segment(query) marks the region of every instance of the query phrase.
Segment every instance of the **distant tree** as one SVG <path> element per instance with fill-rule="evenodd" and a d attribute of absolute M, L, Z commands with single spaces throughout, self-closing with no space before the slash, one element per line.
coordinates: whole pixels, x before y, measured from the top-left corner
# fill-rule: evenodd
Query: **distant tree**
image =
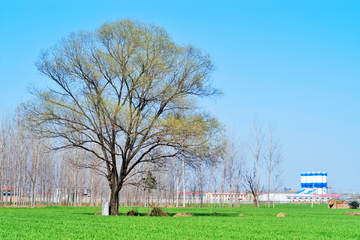
<path fill-rule="evenodd" d="M 179 188 L 180 190 L 179 176 L 178 161 L 177 162 L 178 158 L 177 157 L 173 158 L 174 160 L 175 171 L 176 177 L 175 175 L 176 179 L 176 207 L 179 207 L 179 192 L 180 194 Z"/>
<path fill-rule="evenodd" d="M 270 191 L 271 177 L 271 173 L 273 172 L 275 164 L 274 165 L 275 158 L 278 153 L 280 149 L 280 141 L 278 137 L 276 135 L 276 127 L 274 124 L 270 124 L 269 127 L 267 134 L 266 141 L 265 149 L 266 153 L 265 152 L 264 157 L 263 166 L 267 172 L 268 176 L 267 198 L 267 200 L 269 209 L 270 207 Z"/>
<path fill-rule="evenodd" d="M 253 156 L 254 164 L 254 172 L 255 190 L 258 196 L 259 193 L 258 178 L 258 165 L 259 165 L 262 158 L 263 151 L 264 135 L 262 130 L 262 126 L 259 122 L 259 118 L 258 115 L 255 115 L 251 126 L 251 131 L 249 141 L 249 147 Z M 259 201 L 256 205 L 258 207 L 259 205 Z"/>
<path fill-rule="evenodd" d="M 9 149 L 11 145 L 10 140 L 11 133 L 11 129 L 10 116 L 6 115 L 0 119 L 1 120 L 0 125 L 1 123 L 0 138 L 0 188 L 1 192 L 0 193 L 1 204 L 2 206 L 5 202 L 5 205 L 7 205 L 7 195 L 8 181 L 10 173 L 9 169 L 10 159 L 10 153 Z M 5 195 L 2 193 L 5 192 Z"/>
<path fill-rule="evenodd" d="M 147 24 L 134 20 L 120 20 L 113 22 L 107 22 L 94 32 L 82 31 L 71 34 L 54 47 L 42 52 L 36 64 L 38 71 L 52 80 L 54 84 L 48 89 L 43 90 L 33 89 L 34 99 L 28 102 L 25 106 L 33 131 L 44 137 L 57 139 L 54 149 L 77 148 L 90 152 L 105 163 L 102 171 L 108 180 L 110 191 L 110 215 L 118 215 L 119 193 L 131 173 L 135 171 L 138 164 L 145 162 L 156 164 L 169 159 L 183 149 L 199 148 L 200 145 L 209 144 L 219 124 L 214 118 L 196 112 L 195 98 L 220 96 L 221 92 L 210 85 L 210 77 L 214 68 L 209 56 L 192 46 L 180 46 L 173 42 L 165 30 L 153 24 Z M 181 118 L 174 117 L 174 111 L 183 113 Z M 201 141 L 187 141 L 191 138 L 201 139 Z M 93 145 L 97 145 L 99 151 L 95 150 Z"/>
<path fill-rule="evenodd" d="M 237 173 L 240 177 L 240 173 L 244 163 L 244 144 L 242 143 L 240 138 L 236 136 L 234 132 L 231 133 L 226 135 L 225 148 L 226 156 L 227 160 L 226 169 L 226 175 L 229 186 L 230 196 L 230 201 L 229 203 L 231 208 L 233 205 L 233 197 L 232 197 L 234 186 L 236 187 L 238 185 L 237 189 L 239 194 L 240 184 L 240 178 L 236 181 L 236 177 Z"/>
<path fill-rule="evenodd" d="M 157 184 L 156 177 L 152 175 L 152 172 L 150 171 L 148 171 L 146 175 L 142 180 L 143 184 L 143 190 L 147 192 L 149 194 L 147 195 L 148 197 L 151 192 L 151 190 L 155 188 Z M 146 201 L 148 202 L 147 199 Z"/>
<path fill-rule="evenodd" d="M 246 154 L 247 156 L 246 146 L 244 142 L 240 142 L 239 146 L 239 156 L 235 173 L 235 180 L 236 178 L 235 184 L 236 192 L 239 193 L 241 192 L 241 189 L 244 185 L 242 181 L 243 180 L 243 176 L 244 170 L 246 166 Z M 240 200 L 239 202 L 239 207 L 240 205 Z"/>
<path fill-rule="evenodd" d="M 283 170 L 282 168 L 283 158 L 283 154 L 281 150 L 282 149 L 279 149 L 276 154 L 274 160 L 274 179 L 273 177 L 274 182 L 274 186 L 273 203 L 273 209 L 275 206 L 275 195 L 278 189 L 281 184 Z"/>
<path fill-rule="evenodd" d="M 249 192 L 253 198 L 253 201 L 254 207 L 259 207 L 259 199 L 260 193 L 264 192 L 265 188 L 263 187 L 259 188 L 260 183 L 256 179 L 256 172 L 255 165 L 253 169 L 254 170 L 249 171 L 249 169 L 244 175 L 244 184 L 248 194 Z"/>
<path fill-rule="evenodd" d="M 227 173 L 227 171 L 226 173 L 228 159 L 226 149 L 226 144 L 227 140 L 225 136 L 224 136 L 223 140 L 223 144 L 221 150 L 221 155 L 220 153 L 222 164 L 222 179 L 221 190 L 220 203 L 220 207 L 225 207 L 225 193 L 224 195 L 225 180 Z"/>

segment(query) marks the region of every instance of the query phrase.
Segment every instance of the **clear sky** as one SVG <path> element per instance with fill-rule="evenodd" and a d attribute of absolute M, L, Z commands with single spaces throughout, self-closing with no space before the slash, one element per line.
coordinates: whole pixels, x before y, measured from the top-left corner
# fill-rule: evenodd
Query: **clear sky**
<path fill-rule="evenodd" d="M 230 128 L 235 130 L 246 139 L 249 134 L 249 127 L 253 116 L 256 112 L 266 125 L 270 121 L 276 123 L 286 157 L 284 165 L 284 186 L 300 189 L 300 173 L 304 171 L 324 171 L 328 173 L 328 179 L 332 184 L 333 190 L 346 192 L 353 191 L 360 192 L 359 176 L 360 172 L 360 96 L 360 1 L 313 1 L 255 1 L 182 1 L 90 1 L 31 1 L 1 0 L 0 8 L 0 109 L 10 111 L 14 110 L 19 103 L 30 98 L 27 89 L 31 83 L 42 87 L 45 83 L 45 78 L 38 73 L 34 65 L 40 51 L 55 44 L 72 31 L 83 30 L 94 30 L 104 22 L 125 18 L 136 18 L 144 22 L 153 22 L 165 28 L 177 43 L 186 44 L 190 43 L 210 54 L 216 65 L 217 69 L 213 76 L 213 83 L 222 89 L 225 95 L 216 101 L 206 101 L 202 103 L 211 112 Z"/>

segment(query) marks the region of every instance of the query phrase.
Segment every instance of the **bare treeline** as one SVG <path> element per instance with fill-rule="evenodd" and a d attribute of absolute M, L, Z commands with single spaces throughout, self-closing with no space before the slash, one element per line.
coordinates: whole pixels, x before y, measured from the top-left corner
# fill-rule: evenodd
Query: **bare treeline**
<path fill-rule="evenodd" d="M 247 140 L 241 139 L 234 133 L 229 134 L 224 132 L 222 148 L 214 154 L 210 160 L 205 161 L 201 159 L 191 161 L 184 161 L 185 155 L 179 155 L 165 161 L 161 164 L 153 164 L 149 162 L 138 165 L 132 175 L 127 178 L 123 188 L 119 193 L 119 206 L 146 206 L 153 205 L 182 206 L 196 204 L 200 207 L 205 206 L 215 206 L 215 204 L 234 206 L 239 203 L 237 194 L 242 192 L 252 194 L 254 205 L 258 206 L 258 195 L 266 189 L 261 186 L 256 175 L 256 163 L 263 167 L 268 175 L 268 192 L 275 192 L 279 185 L 282 155 L 280 142 L 275 133 L 275 128 L 272 124 L 268 131 L 262 132 L 261 126 L 257 126 L 256 141 L 252 138 L 254 134 Z M 31 133 L 25 126 L 21 111 L 16 114 L 3 116 L 1 120 L 0 145 L 0 187 L 2 191 L 0 202 L 1 206 L 32 207 L 53 204 L 71 206 L 97 206 L 104 200 L 109 200 L 109 192 L 104 163 L 98 159 L 94 155 L 78 149 L 68 149 L 60 151 L 51 150 L 53 143 L 51 139 L 41 140 Z M 149 171 L 156 182 L 152 187 L 147 186 L 145 179 Z M 235 197 L 225 198 L 223 192 L 229 193 Z M 259 156 L 253 154 L 254 146 L 258 151 Z M 210 193 L 218 198 L 210 197 Z M 274 181 L 270 185 L 270 179 Z"/>
<path fill-rule="evenodd" d="M 69 151 L 55 152 L 50 150 L 52 144 L 51 140 L 42 140 L 38 139 L 29 131 L 25 128 L 24 121 L 20 113 L 14 116 L 7 115 L 1 119 L 0 146 L 0 186 L 1 192 L 0 199 L 1 205 L 18 207 L 25 206 L 47 205 L 51 204 L 81 206 L 85 197 L 89 196 L 87 201 L 92 205 L 98 204 L 102 197 L 106 197 L 108 190 L 102 186 L 105 180 L 97 173 L 89 169 L 83 168 L 75 163 L 82 161 L 89 161 L 89 156 L 77 151 Z"/>

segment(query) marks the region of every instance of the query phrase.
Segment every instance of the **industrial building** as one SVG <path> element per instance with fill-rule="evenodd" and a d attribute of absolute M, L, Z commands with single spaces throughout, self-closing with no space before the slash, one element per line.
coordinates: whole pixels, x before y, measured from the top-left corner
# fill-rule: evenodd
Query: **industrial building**
<path fill-rule="evenodd" d="M 328 202 L 330 199 L 335 198 L 341 196 L 341 194 L 289 194 L 286 196 L 289 201 L 289 202 L 293 203 L 308 202 L 314 201 L 315 202 Z"/>
<path fill-rule="evenodd" d="M 224 201 L 229 201 L 230 199 L 231 198 L 233 202 L 234 201 L 246 200 L 250 200 L 250 199 L 247 193 L 240 193 L 232 192 L 231 194 L 229 193 L 217 193 L 210 192 L 206 193 L 206 200 L 212 202 L 220 202 L 221 200 Z"/>
<path fill-rule="evenodd" d="M 327 173 L 323 172 L 304 172 L 302 173 L 301 174 L 301 190 L 296 194 L 327 194 Z"/>

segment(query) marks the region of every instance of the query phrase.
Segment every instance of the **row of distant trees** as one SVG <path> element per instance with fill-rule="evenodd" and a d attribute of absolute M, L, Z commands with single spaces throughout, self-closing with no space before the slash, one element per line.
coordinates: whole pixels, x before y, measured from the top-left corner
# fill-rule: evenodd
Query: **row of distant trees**
<path fill-rule="evenodd" d="M 186 157 L 181 155 L 173 157 L 168 161 L 163 161 L 159 164 L 143 163 L 136 167 L 119 194 L 119 200 L 122 205 L 146 206 L 151 203 L 164 204 L 172 204 L 176 206 L 185 206 L 191 199 L 184 200 L 185 192 L 198 193 L 202 196 L 206 192 L 222 193 L 226 192 L 235 193 L 244 192 L 253 194 L 254 200 L 254 205 L 258 206 L 258 194 L 264 192 L 264 186 L 260 186 L 257 176 L 257 168 L 256 164 L 266 170 L 268 177 L 267 192 L 276 191 L 280 182 L 282 154 L 280 144 L 273 125 L 264 132 L 256 117 L 254 119 L 250 136 L 244 139 L 239 138 L 236 134 L 223 132 L 223 145 L 210 161 L 202 161 L 200 156 L 198 161 L 185 161 Z M 17 110 L 16 114 L 3 116 L 1 120 L 0 145 L 0 187 L 10 194 L 9 196 L 1 194 L 0 199 L 1 205 L 22 206 L 35 206 L 35 204 L 46 205 L 51 204 L 81 206 L 85 188 L 90 190 L 90 207 L 99 204 L 102 199 L 108 199 L 109 195 L 103 163 L 93 155 L 85 151 L 78 149 L 53 150 L 54 140 L 50 139 L 43 140 L 36 137 L 26 126 L 23 112 Z M 220 197 L 219 206 L 224 206 L 226 201 L 231 207 L 238 202 L 228 201 Z M 200 198 L 199 206 L 210 204 L 210 202 L 202 202 L 202 198 Z"/>
<path fill-rule="evenodd" d="M 105 177 L 109 191 L 109 211 L 111 215 L 118 215 L 119 200 L 125 196 L 132 200 L 141 188 L 145 199 L 149 199 L 155 186 L 158 194 L 169 194 L 171 187 L 175 187 L 178 194 L 181 182 L 184 195 L 186 189 L 196 189 L 201 193 L 212 188 L 216 191 L 219 184 L 222 192 L 227 188 L 231 191 L 239 191 L 243 185 L 255 196 L 255 205 L 258 206 L 258 196 L 260 191 L 258 167 L 263 163 L 269 174 L 268 186 L 270 190 L 270 175 L 281 160 L 280 148 L 272 129 L 268 135 L 267 148 L 264 143 L 265 137 L 259 124 L 254 123 L 250 142 L 245 144 L 237 137 L 225 132 L 223 127 L 215 117 L 198 107 L 197 98 L 216 98 L 222 95 L 221 91 L 212 85 L 211 76 L 214 66 L 210 56 L 194 46 L 176 44 L 165 30 L 153 24 L 147 24 L 137 20 L 124 19 L 105 23 L 95 31 L 83 31 L 75 32 L 64 38 L 56 45 L 42 52 L 36 64 L 37 70 L 51 81 L 47 88 L 33 88 L 31 92 L 35 97 L 20 107 L 16 131 L 20 131 L 16 136 L 25 141 L 33 141 L 32 145 L 31 160 L 34 177 L 29 189 L 33 189 L 32 195 L 51 182 L 61 189 L 63 183 L 76 189 L 79 184 L 76 176 L 82 171 L 89 176 L 101 175 Z M 24 176 L 19 173 L 25 169 L 26 142 L 22 142 L 15 150 L 8 150 L 14 146 L 6 146 L 2 152 L 6 171 L 13 171 L 4 173 L 4 179 L 14 178 L 12 183 L 15 187 L 26 186 Z M 248 154 L 255 166 L 245 172 L 245 161 Z M 8 143 L 7 137 L 12 136 L 5 131 L 3 144 Z M 7 155 L 12 156 L 17 162 L 9 162 Z M 69 171 L 61 170 L 69 162 Z M 51 191 L 45 187 L 41 194 Z M 51 159 L 56 159 L 61 162 L 57 164 Z M 268 152 L 264 161 L 264 150 Z M 14 157 L 14 153 L 24 157 Z M 63 180 L 69 174 L 68 181 Z"/>
<path fill-rule="evenodd" d="M 13 115 L 8 114 L 2 117 L 0 125 L 0 190 L 1 188 L 0 201 L 1 205 L 22 206 L 29 206 L 34 207 L 35 204 L 46 205 L 53 203 L 56 200 L 59 205 L 81 205 L 85 186 L 90 186 L 92 192 L 90 200 L 91 205 L 97 204 L 98 199 L 106 197 L 107 189 L 102 186 L 107 183 L 98 173 L 91 169 L 81 168 L 80 161 L 94 161 L 89 154 L 82 153 L 75 149 L 58 152 L 51 150 L 52 143 L 51 139 L 44 140 L 35 137 L 32 132 L 27 129 L 24 123 L 25 119 L 20 111 Z"/>

